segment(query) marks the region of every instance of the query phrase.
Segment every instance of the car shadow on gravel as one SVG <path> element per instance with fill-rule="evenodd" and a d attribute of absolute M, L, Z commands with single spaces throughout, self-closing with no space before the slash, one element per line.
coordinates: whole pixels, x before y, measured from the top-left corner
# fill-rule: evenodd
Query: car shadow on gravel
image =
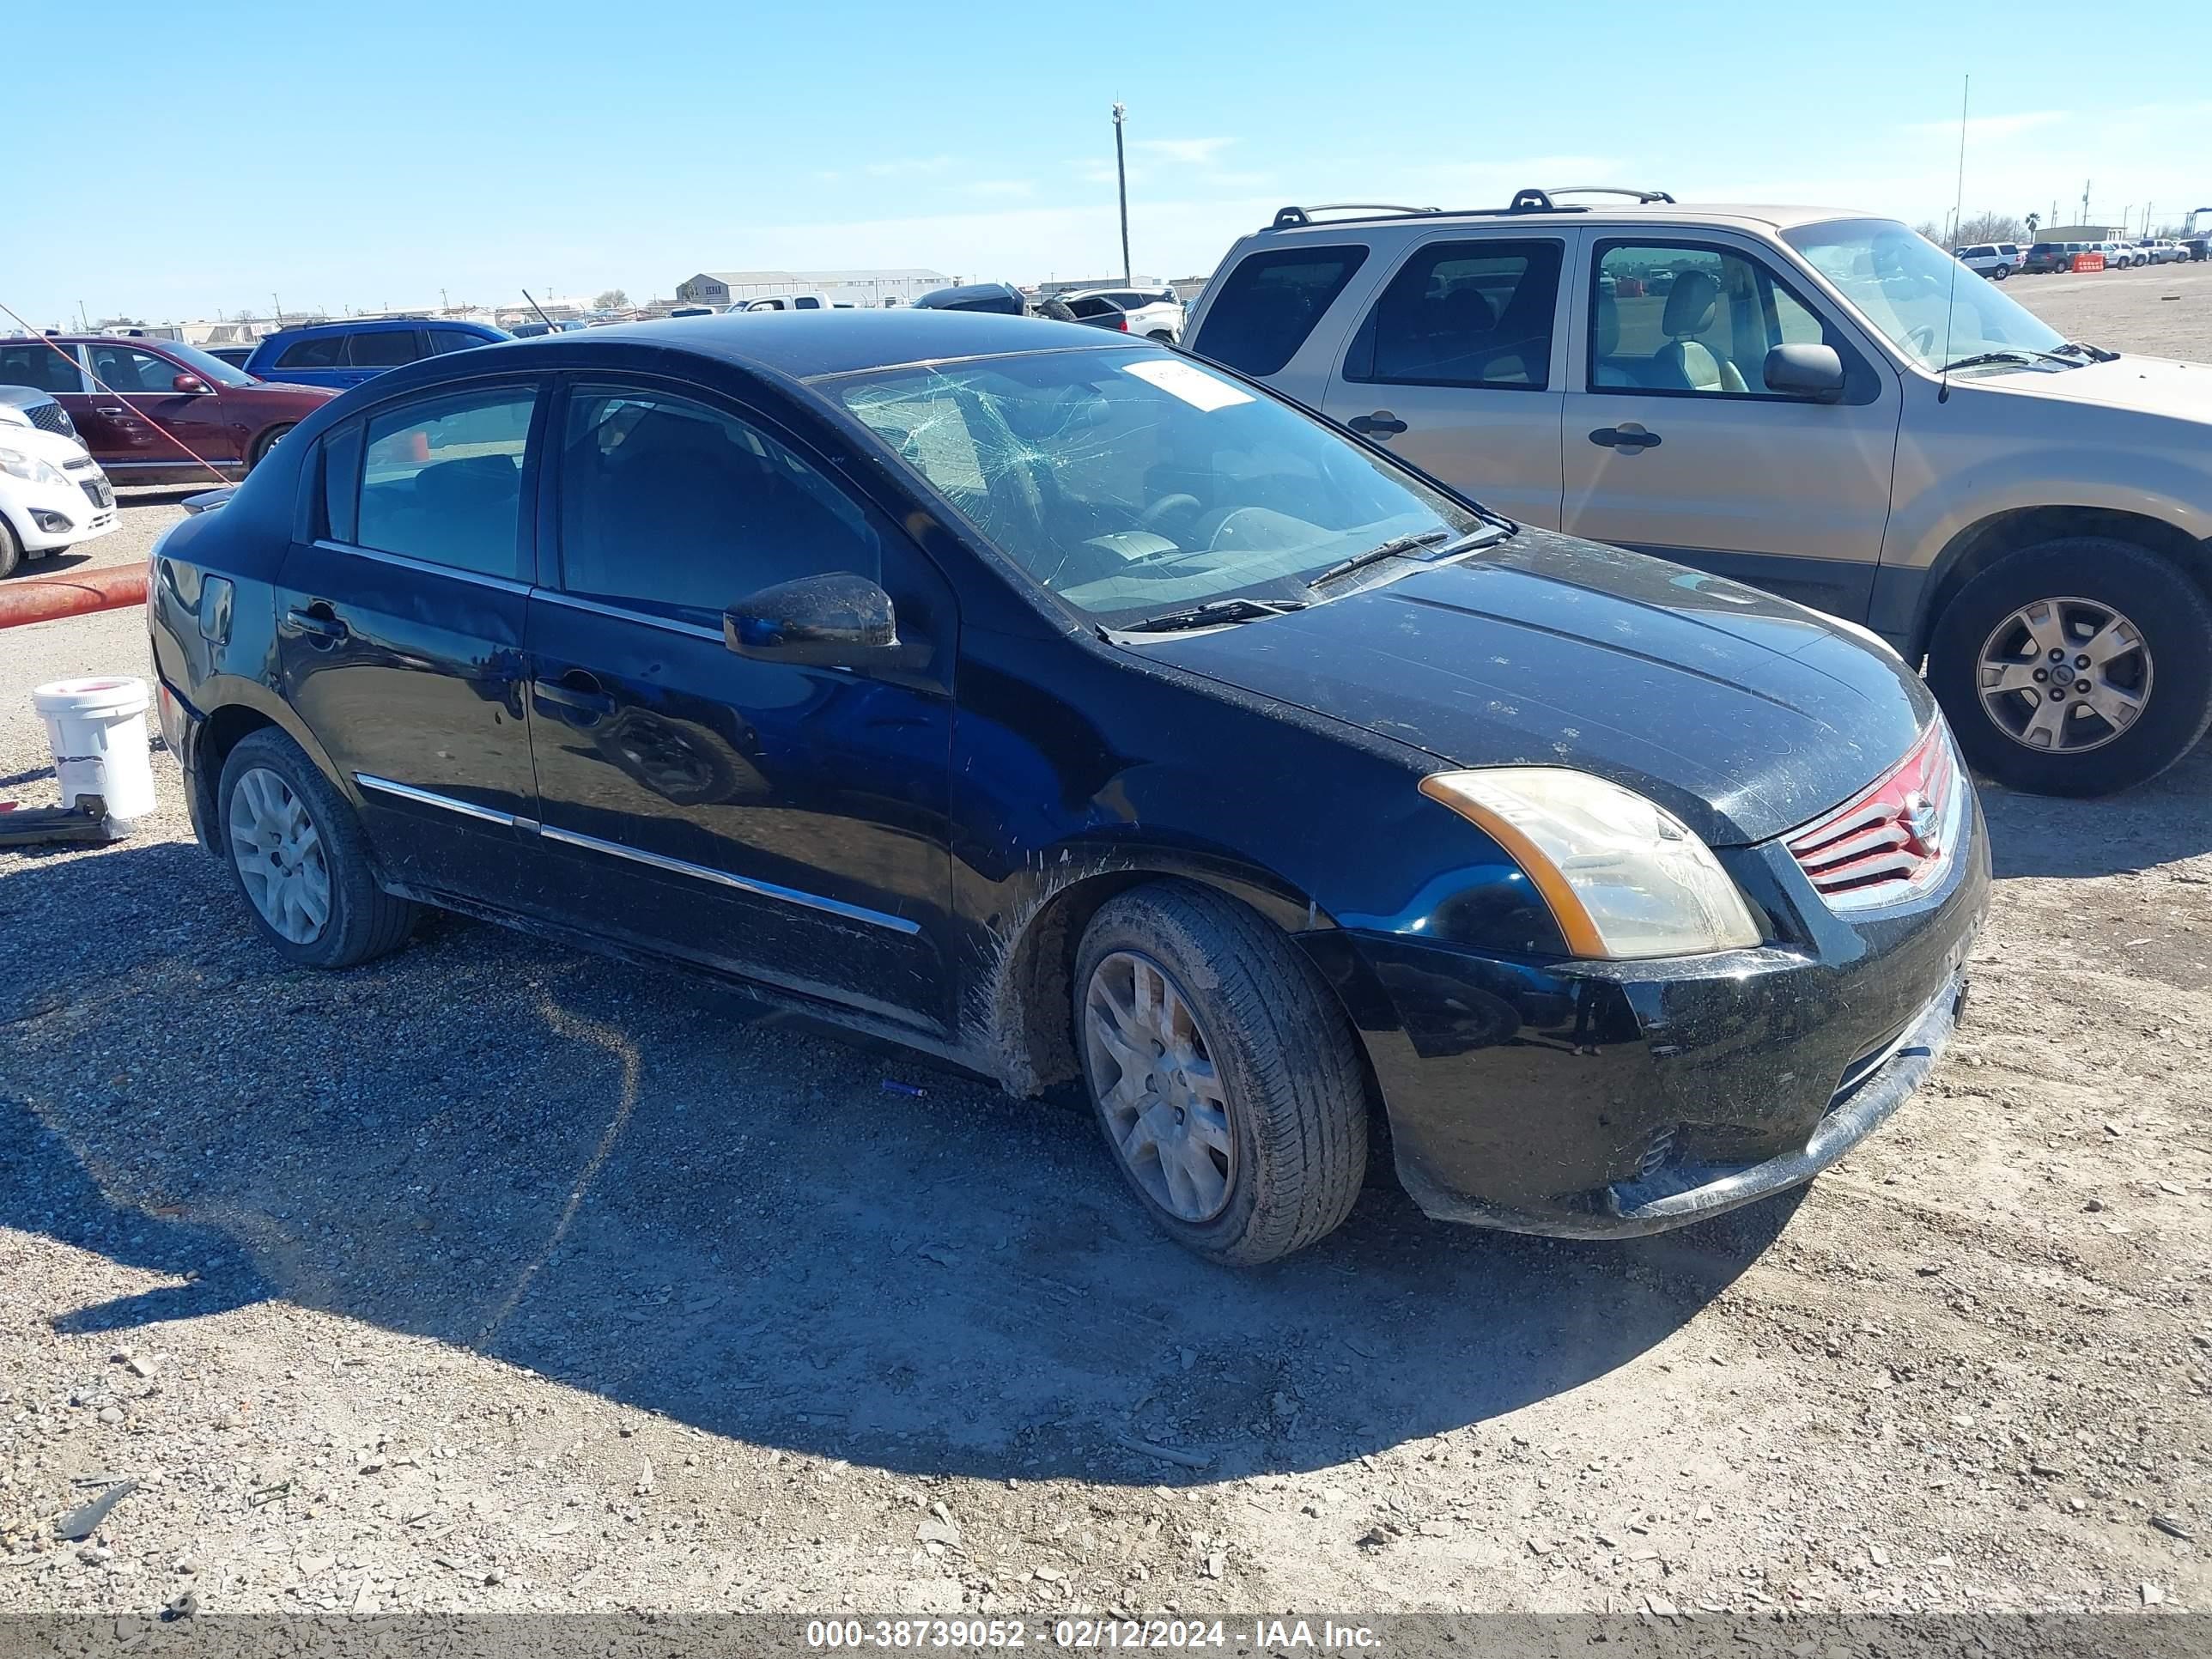
<path fill-rule="evenodd" d="M 854 1044 L 683 976 L 592 958 L 491 927 L 434 919 L 404 952 L 343 975 L 294 973 L 256 940 L 215 864 L 186 845 L 124 846 L 93 855 L 0 865 L 0 915 L 15 971 L 0 990 L 0 1221 L 168 1278 L 101 1304 L 35 1309 L 63 1332 L 111 1332 L 272 1298 L 476 1351 L 564 1384 L 746 1442 L 907 1472 L 1146 1485 L 1313 1469 L 1495 1417 L 1630 1364 L 1674 1364 L 1683 1387 L 1700 1386 L 1681 1352 L 1653 1355 L 1769 1246 L 1796 1207 L 1790 1197 L 1660 1238 L 1591 1244 L 1517 1237 L 1429 1223 L 1379 1170 L 1347 1225 L 1310 1251 L 1257 1272 L 1214 1268 L 1166 1243 L 1133 1209 L 1085 1112 L 1024 1101 L 888 1048 Z"/>
<path fill-rule="evenodd" d="M 2000 878 L 2100 877 L 2161 865 L 2212 852 L 2212 743 L 2206 743 L 2158 778 L 2119 794 L 2099 799 L 2076 799 L 2018 793 L 1984 781 L 1978 785 L 1990 836 L 1994 874 Z"/>

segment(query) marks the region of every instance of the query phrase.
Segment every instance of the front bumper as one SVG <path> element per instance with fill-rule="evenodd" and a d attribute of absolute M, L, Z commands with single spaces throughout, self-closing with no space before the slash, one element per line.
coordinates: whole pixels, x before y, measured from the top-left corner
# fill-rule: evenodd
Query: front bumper
<path fill-rule="evenodd" d="M 107 533 L 117 528 L 118 518 L 112 491 L 97 467 L 68 472 L 64 483 L 34 483 L 9 476 L 0 479 L 0 489 L 4 489 L 6 516 L 27 552 L 55 551 Z"/>
<path fill-rule="evenodd" d="M 1808 1181 L 1886 1121 L 1922 1082 L 1951 1036 L 1966 995 L 1966 958 L 1989 906 L 1987 847 L 1978 811 L 1946 881 L 1919 902 L 1847 921 L 1827 909 L 1778 845 L 1729 853 L 1740 884 L 1777 919 L 1782 945 L 1668 962 L 1529 963 L 1394 934 L 1321 931 L 1300 938 L 1352 1012 L 1385 1103 L 1400 1181 L 1433 1218 L 1559 1237 L 1607 1237 L 1652 1233 L 1733 1209 Z"/>

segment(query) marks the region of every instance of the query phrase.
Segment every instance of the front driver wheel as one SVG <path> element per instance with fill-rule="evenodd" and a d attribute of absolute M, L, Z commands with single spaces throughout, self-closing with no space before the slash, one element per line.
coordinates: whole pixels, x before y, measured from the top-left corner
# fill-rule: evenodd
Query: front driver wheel
<path fill-rule="evenodd" d="M 416 915 L 413 904 L 383 892 L 375 881 L 364 832 L 353 811 L 294 741 L 279 731 L 264 728 L 241 739 L 226 759 L 218 787 L 221 842 L 227 860 L 260 930 L 282 955 L 299 965 L 323 969 L 346 969 L 393 950 L 404 941 Z"/>
<path fill-rule="evenodd" d="M 1343 1221 L 1358 1194 L 1367 1164 L 1367 1103 L 1364 1077 L 1350 1029 L 1294 946 L 1261 917 L 1222 895 L 1180 883 L 1158 883 L 1121 894 L 1101 908 L 1084 936 L 1074 978 L 1076 1027 L 1089 1091 L 1123 1176 L 1157 1224 L 1190 1250 L 1218 1261 L 1246 1266 L 1272 1261 L 1322 1238 Z"/>
<path fill-rule="evenodd" d="M 1966 583 L 1938 618 L 1930 645 L 1928 678 L 1972 768 L 2010 787 L 2033 793 L 2075 796 L 2106 794 L 2153 778 L 2187 754 L 2212 723 L 2212 603 L 2189 574 L 2142 546 L 2113 538 L 2085 537 L 2054 540 L 2012 554 Z"/>

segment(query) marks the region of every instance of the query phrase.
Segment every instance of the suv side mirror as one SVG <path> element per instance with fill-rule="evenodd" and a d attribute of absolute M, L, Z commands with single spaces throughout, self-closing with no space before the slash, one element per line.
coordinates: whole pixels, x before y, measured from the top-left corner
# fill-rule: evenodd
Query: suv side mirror
<path fill-rule="evenodd" d="M 1838 350 L 1826 343 L 1785 343 L 1773 348 L 1764 361 L 1763 379 L 1767 390 L 1790 397 L 1822 403 L 1838 402 L 1845 389 L 1845 370 Z"/>
<path fill-rule="evenodd" d="M 802 665 L 844 666 L 874 653 L 896 649 L 899 645 L 892 599 L 876 582 L 850 573 L 826 573 L 770 586 L 738 602 L 724 612 L 724 637 L 727 648 L 744 658 Z"/>
<path fill-rule="evenodd" d="M 173 381 L 173 391 L 181 394 L 207 393 L 212 389 L 206 381 L 197 375 L 180 373 L 175 376 Z"/>

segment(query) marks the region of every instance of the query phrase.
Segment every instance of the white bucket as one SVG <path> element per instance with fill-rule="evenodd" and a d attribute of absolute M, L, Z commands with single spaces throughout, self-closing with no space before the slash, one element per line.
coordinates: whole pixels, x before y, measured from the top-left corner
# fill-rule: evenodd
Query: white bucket
<path fill-rule="evenodd" d="M 100 796 L 118 834 L 153 812 L 155 804 L 146 717 L 149 697 L 146 683 L 133 677 L 113 676 L 52 682 L 33 690 L 34 708 L 46 724 L 59 781 L 63 807 L 70 807 L 83 795 Z"/>

